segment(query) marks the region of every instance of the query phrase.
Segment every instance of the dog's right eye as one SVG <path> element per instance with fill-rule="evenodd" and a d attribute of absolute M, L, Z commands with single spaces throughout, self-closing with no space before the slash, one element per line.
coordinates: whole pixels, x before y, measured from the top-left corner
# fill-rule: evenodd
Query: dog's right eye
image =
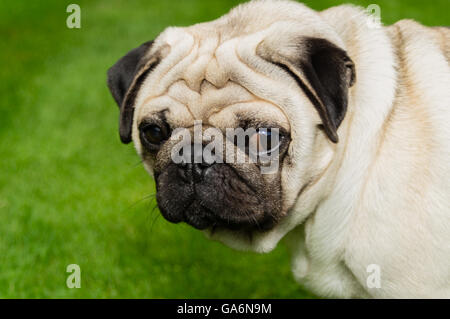
<path fill-rule="evenodd" d="M 142 143 L 150 150 L 153 151 L 157 150 L 164 141 L 168 139 L 170 130 L 167 124 L 163 125 L 151 124 L 145 123 L 140 125 L 139 129 L 140 131 L 140 135 Z"/>

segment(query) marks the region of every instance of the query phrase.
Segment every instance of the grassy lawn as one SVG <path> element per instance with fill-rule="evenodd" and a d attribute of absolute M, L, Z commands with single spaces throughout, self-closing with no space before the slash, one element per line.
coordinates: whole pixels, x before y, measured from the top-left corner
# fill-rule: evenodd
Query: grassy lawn
<path fill-rule="evenodd" d="M 209 241 L 199 232 L 187 226 L 170 224 L 160 217 L 154 198 L 154 184 L 142 167 L 132 145 L 123 146 L 118 139 L 118 110 L 105 85 L 107 68 L 130 49 L 158 35 L 167 25 L 187 25 L 216 18 L 240 1 L 206 0 L 168 1 L 164 0 L 46 1 L 19 1 L 0 1 L 1 70 L 0 78 L 0 298 L 250 298 L 301 298 L 314 296 L 295 283 L 291 274 L 288 252 L 282 244 L 271 254 L 262 255 L 237 252 L 216 242 Z M 413 18 L 428 25 L 450 25 L 449 0 L 413 1 L 379 1 L 383 22 L 390 23 L 402 18 Z M 66 5 L 78 2 L 82 11 L 82 29 L 66 29 Z M 66 266 L 73 263 L 80 265 L 82 273 L 82 289 L 67 289 L 66 284 Z M 307 3 L 315 9 L 324 9 L 338 1 L 312 0 Z M 350 1 L 365 6 L 376 1 Z"/>

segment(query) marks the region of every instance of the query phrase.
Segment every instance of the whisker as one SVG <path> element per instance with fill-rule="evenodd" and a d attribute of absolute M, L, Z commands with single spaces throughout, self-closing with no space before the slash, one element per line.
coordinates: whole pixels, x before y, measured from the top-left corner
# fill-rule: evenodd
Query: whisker
<path fill-rule="evenodd" d="M 151 222 L 149 232 L 150 230 L 150 236 L 151 236 L 153 228 L 156 222 L 156 221 L 161 214 L 155 213 L 157 214 L 154 214 L 155 211 L 158 207 L 157 203 L 155 202 L 153 206 L 153 207 L 150 212 L 149 217 L 149 219 L 151 215 L 154 215 L 154 216 Z M 153 200 L 149 202 L 149 206 L 151 204 Z"/>
<path fill-rule="evenodd" d="M 134 164 L 130 164 L 132 168 L 135 168 L 143 163 L 143 159 L 141 159 L 136 163 Z"/>
<path fill-rule="evenodd" d="M 156 222 L 161 215 L 159 214 L 155 214 L 155 216 L 151 224 L 150 231 L 152 233 L 153 228 Z"/>
<path fill-rule="evenodd" d="M 146 199 L 152 198 L 152 199 L 156 197 L 156 193 L 152 193 L 152 194 L 147 195 L 140 199 L 135 202 L 128 207 L 124 210 L 125 212 L 129 210 L 137 205 L 143 201 L 148 200 Z"/>

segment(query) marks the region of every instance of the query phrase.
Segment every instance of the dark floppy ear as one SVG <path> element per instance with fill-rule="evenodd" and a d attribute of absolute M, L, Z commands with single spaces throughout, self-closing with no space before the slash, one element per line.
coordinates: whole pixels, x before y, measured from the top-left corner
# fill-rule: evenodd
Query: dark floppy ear
<path fill-rule="evenodd" d="M 346 113 L 348 101 L 348 88 L 352 86 L 356 79 L 355 65 L 344 50 L 338 47 L 326 39 L 318 38 L 303 38 L 298 48 L 298 57 L 284 59 L 276 55 L 271 56 L 272 61 L 290 74 L 294 78 L 318 111 L 321 119 L 324 131 L 332 142 L 337 143 L 338 139 L 337 130 L 343 119 Z"/>
<path fill-rule="evenodd" d="M 140 87 L 151 70 L 156 66 L 158 59 L 155 57 L 147 56 L 154 41 L 149 41 L 134 49 L 129 52 L 115 63 L 107 72 L 107 83 L 110 91 L 114 99 L 120 108 L 119 131 L 121 141 L 126 144 L 131 142 L 131 135 L 134 110 L 134 102 Z"/>

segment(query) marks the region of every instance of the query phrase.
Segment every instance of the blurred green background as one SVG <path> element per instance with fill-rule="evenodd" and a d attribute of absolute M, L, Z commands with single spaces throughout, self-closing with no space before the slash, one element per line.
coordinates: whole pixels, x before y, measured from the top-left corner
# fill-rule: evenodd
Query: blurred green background
<path fill-rule="evenodd" d="M 197 0 L 170 1 L 162 0 L 133 1 L 129 0 L 75 1 L 81 6 L 81 29 L 67 29 L 66 24 L 66 8 L 70 1 L 21 1 L 0 1 L 1 72 L 0 80 L 0 297 L 5 298 L 234 298 L 301 298 L 314 296 L 295 283 L 291 274 L 288 252 L 282 244 L 271 254 L 241 253 L 207 239 L 198 231 L 184 225 L 170 224 L 160 217 L 154 201 L 154 183 L 144 170 L 132 145 L 121 145 L 118 136 L 118 110 L 106 87 L 106 69 L 130 49 L 156 36 L 168 25 L 185 25 L 215 19 L 241 1 Z M 386 0 L 376 2 L 381 8 L 382 21 L 388 25 L 401 18 L 412 18 L 428 25 L 450 25 L 450 0 Z M 73 263 L 80 265 L 82 273 L 81 289 L 66 288 L 66 266 Z M 339 1 L 315 0 L 306 3 L 314 9 L 323 9 L 343 2 Z M 373 1 L 349 1 L 366 7 Z"/>

